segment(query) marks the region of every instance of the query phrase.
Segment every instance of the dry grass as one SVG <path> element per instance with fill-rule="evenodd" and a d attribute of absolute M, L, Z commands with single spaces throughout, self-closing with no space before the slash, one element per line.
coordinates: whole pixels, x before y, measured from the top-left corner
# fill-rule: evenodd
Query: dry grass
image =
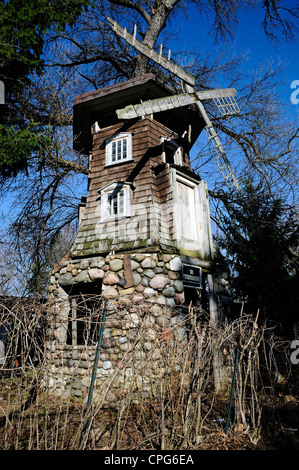
<path fill-rule="evenodd" d="M 3 319 L 10 321 L 10 340 L 7 344 L 7 360 L 0 370 L 1 393 L 0 398 L 0 450 L 32 449 L 47 450 L 104 449 L 169 450 L 199 449 L 214 450 L 273 448 L 277 445 L 294 446 L 298 435 L 281 411 L 289 410 L 293 418 L 299 405 L 292 384 L 298 388 L 297 371 L 292 370 L 287 354 L 288 343 L 275 337 L 270 329 L 258 325 L 257 318 L 243 315 L 232 323 L 220 327 L 212 325 L 203 318 L 200 322 L 194 309 L 187 311 L 188 323 L 188 340 L 182 343 L 164 342 L 163 351 L 165 367 L 158 384 L 153 382 L 152 387 L 155 392 L 151 397 L 143 398 L 141 394 L 137 404 L 133 378 L 125 396 L 112 406 L 94 402 L 86 417 L 85 400 L 71 398 L 63 400 L 42 389 L 40 385 L 44 363 L 44 331 L 46 306 L 32 302 L 28 304 L 22 303 L 7 307 Z M 238 346 L 238 357 L 235 385 L 228 434 L 226 429 L 235 355 Z M 285 379 L 280 383 L 275 382 L 278 369 Z M 291 395 L 292 399 L 287 405 L 284 398 Z M 290 440 L 286 434 L 286 430 L 292 433 Z M 221 384 L 227 386 L 220 393 Z"/>

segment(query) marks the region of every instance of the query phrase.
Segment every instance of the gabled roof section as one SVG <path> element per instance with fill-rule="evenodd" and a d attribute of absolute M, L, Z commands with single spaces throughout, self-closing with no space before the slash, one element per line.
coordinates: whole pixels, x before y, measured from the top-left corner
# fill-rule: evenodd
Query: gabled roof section
<path fill-rule="evenodd" d="M 174 94 L 172 90 L 153 74 L 152 73 L 139 77 L 84 94 L 77 96 L 74 101 L 73 133 L 74 137 L 74 142 L 73 146 L 75 151 L 87 155 L 92 150 L 92 139 L 91 126 L 97 121 L 100 129 L 120 122 L 115 111 L 131 104 L 138 104 L 142 100 L 148 100 L 165 97 Z M 192 105 L 154 114 L 154 119 L 174 131 L 181 135 L 186 131 L 189 124 L 191 125 L 191 147 L 204 127 L 203 122 L 195 108 Z"/>
<path fill-rule="evenodd" d="M 98 191 L 100 194 L 103 191 L 107 191 L 107 190 L 116 186 L 120 187 L 127 186 L 132 186 L 132 183 L 124 181 L 113 181 L 100 188 Z"/>

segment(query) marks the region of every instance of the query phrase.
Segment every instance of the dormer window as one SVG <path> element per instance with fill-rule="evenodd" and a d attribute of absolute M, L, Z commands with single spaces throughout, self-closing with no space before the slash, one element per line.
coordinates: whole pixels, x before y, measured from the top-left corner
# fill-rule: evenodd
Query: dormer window
<path fill-rule="evenodd" d="M 182 165 L 182 148 L 177 145 L 173 140 L 166 138 L 162 138 L 162 142 L 163 160 L 166 163 L 180 165 Z"/>
<path fill-rule="evenodd" d="M 120 182 L 110 184 L 104 188 L 100 191 L 101 199 L 101 220 L 104 221 L 117 219 L 122 217 L 126 217 L 130 215 L 130 186 Z"/>
<path fill-rule="evenodd" d="M 121 133 L 111 138 L 106 141 L 106 165 L 113 165 L 132 160 L 132 135 L 128 133 Z"/>

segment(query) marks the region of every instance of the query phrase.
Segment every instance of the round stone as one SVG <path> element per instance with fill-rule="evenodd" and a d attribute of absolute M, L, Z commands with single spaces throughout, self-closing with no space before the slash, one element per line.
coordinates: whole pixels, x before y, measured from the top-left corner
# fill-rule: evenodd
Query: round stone
<path fill-rule="evenodd" d="M 156 262 L 150 257 L 148 257 L 144 259 L 141 263 L 141 267 L 144 268 L 154 268 L 156 266 Z"/>
<path fill-rule="evenodd" d="M 132 300 L 133 304 L 135 302 L 137 303 L 143 300 L 144 298 L 142 294 L 140 293 L 135 295 L 134 296 Z"/>
<path fill-rule="evenodd" d="M 121 329 L 113 328 L 111 332 L 111 337 L 120 336 L 122 335 L 122 331 Z"/>
<path fill-rule="evenodd" d="M 125 326 L 127 327 L 125 328 L 136 328 L 139 324 L 139 316 L 137 314 L 133 313 L 127 316 L 127 322 Z"/>
<path fill-rule="evenodd" d="M 179 271 L 181 269 L 182 265 L 181 258 L 179 257 L 175 257 L 169 262 L 170 270 L 173 271 Z"/>
<path fill-rule="evenodd" d="M 177 274 L 175 272 L 171 271 L 168 272 L 168 277 L 173 280 L 177 279 Z"/>
<path fill-rule="evenodd" d="M 107 299 L 110 299 L 118 297 L 118 292 L 115 288 L 111 286 L 107 286 L 103 291 L 103 297 Z"/>
<path fill-rule="evenodd" d="M 147 297 L 149 297 L 153 295 L 157 295 L 156 294 L 155 290 L 150 287 L 146 287 L 144 290 L 143 294 Z"/>
<path fill-rule="evenodd" d="M 183 304 L 184 300 L 184 298 L 182 294 L 177 294 L 174 296 L 174 300 L 176 305 L 179 305 Z"/>
<path fill-rule="evenodd" d="M 59 283 L 62 285 L 68 285 L 73 283 L 74 282 L 72 274 L 69 272 L 59 276 Z"/>
<path fill-rule="evenodd" d="M 186 319 L 184 315 L 180 314 L 179 315 L 172 318 L 171 323 L 171 327 L 173 327 L 179 323 L 184 321 Z"/>
<path fill-rule="evenodd" d="M 175 335 L 178 341 L 183 341 L 184 337 L 185 339 L 186 332 L 185 328 L 181 327 L 180 327 L 175 330 Z"/>
<path fill-rule="evenodd" d="M 110 269 L 115 272 L 120 271 L 123 267 L 123 261 L 120 259 L 114 259 L 110 261 Z"/>
<path fill-rule="evenodd" d="M 168 277 L 162 274 L 158 274 L 154 276 L 149 283 L 150 287 L 154 289 L 164 289 L 164 288 L 170 281 Z"/>
<path fill-rule="evenodd" d="M 131 267 L 133 271 L 138 269 L 140 265 L 139 264 L 137 261 L 133 260 L 131 262 Z"/>
<path fill-rule="evenodd" d="M 163 295 L 166 297 L 174 297 L 175 293 L 175 291 L 174 287 L 169 286 L 167 287 L 163 290 Z"/>
<path fill-rule="evenodd" d="M 144 286 L 143 286 L 140 284 L 136 286 L 135 291 L 139 293 L 142 293 L 144 290 Z"/>
<path fill-rule="evenodd" d="M 82 260 L 80 264 L 80 268 L 83 269 L 83 270 L 88 268 L 89 266 L 89 261 L 87 260 Z"/>
<path fill-rule="evenodd" d="M 141 274 L 135 273 L 133 274 L 134 286 L 136 286 L 140 284 L 142 279 L 140 275 Z"/>
<path fill-rule="evenodd" d="M 113 403 L 117 401 L 117 398 L 115 393 L 111 392 L 110 392 L 106 395 L 106 399 L 109 403 Z"/>
<path fill-rule="evenodd" d="M 75 277 L 75 281 L 79 283 L 81 282 L 85 282 L 87 279 L 87 270 L 83 270 Z"/>
<path fill-rule="evenodd" d="M 109 272 L 103 281 L 104 284 L 112 286 L 113 285 L 117 284 L 119 282 L 119 278 L 115 273 L 111 272 Z"/>
<path fill-rule="evenodd" d="M 174 283 L 174 287 L 176 291 L 176 292 L 180 293 L 183 292 L 184 288 L 183 282 L 179 280 L 176 280 Z"/>
<path fill-rule="evenodd" d="M 129 295 L 133 294 L 135 289 L 133 288 L 135 287 L 130 287 L 132 288 L 122 289 L 119 291 L 119 295 L 123 296 L 128 295 Z"/>
<path fill-rule="evenodd" d="M 162 295 L 160 296 L 158 296 L 156 300 L 157 303 L 161 305 L 165 305 L 166 303 L 166 298 Z"/>
<path fill-rule="evenodd" d="M 144 270 L 143 274 L 149 278 L 153 278 L 155 275 L 154 271 L 150 269 L 145 269 L 147 270 Z"/>
<path fill-rule="evenodd" d="M 162 327 L 164 327 L 162 328 L 168 327 L 169 323 L 170 323 L 170 319 L 165 316 L 166 315 L 162 315 L 156 318 L 156 320 L 157 324 Z"/>
<path fill-rule="evenodd" d="M 105 273 L 104 272 L 102 269 L 94 268 L 93 268 L 89 270 L 89 276 L 92 281 L 93 281 L 97 279 L 103 279 Z"/>
<path fill-rule="evenodd" d="M 134 260 L 138 262 L 140 262 L 144 260 L 145 259 L 145 255 L 141 254 L 142 253 L 138 253 L 134 256 Z"/>
<path fill-rule="evenodd" d="M 123 344 L 127 342 L 127 337 L 121 336 L 118 340 L 119 344 Z"/>
<path fill-rule="evenodd" d="M 154 341 L 156 338 L 156 332 L 151 328 L 150 327 L 147 331 L 146 336 L 148 340 Z"/>
<path fill-rule="evenodd" d="M 163 273 L 163 267 L 156 266 L 158 267 L 154 268 L 154 272 L 155 274 L 162 273 Z"/>
<path fill-rule="evenodd" d="M 143 325 L 141 325 L 145 328 L 150 328 L 154 325 L 155 321 L 153 317 L 151 316 L 147 316 L 144 320 Z"/>
<path fill-rule="evenodd" d="M 102 268 L 104 266 L 105 262 L 104 258 L 93 258 L 90 262 L 90 267 L 93 268 Z"/>

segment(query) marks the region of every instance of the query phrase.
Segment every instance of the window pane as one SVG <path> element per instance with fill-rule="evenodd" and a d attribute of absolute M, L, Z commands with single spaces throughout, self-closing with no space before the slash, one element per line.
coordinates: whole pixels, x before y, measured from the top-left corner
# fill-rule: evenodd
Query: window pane
<path fill-rule="evenodd" d="M 123 190 L 119 192 L 118 197 L 118 204 L 119 202 L 118 206 L 119 214 L 123 214 L 124 212 L 124 192 Z"/>
<path fill-rule="evenodd" d="M 121 146 L 122 148 L 121 144 L 121 140 L 118 140 L 117 143 L 117 160 L 121 160 L 122 157 Z"/>
<path fill-rule="evenodd" d="M 112 162 L 116 161 L 116 142 L 112 142 Z"/>
<path fill-rule="evenodd" d="M 117 184 L 114 189 L 109 191 L 105 191 L 103 194 L 102 220 L 116 218 L 114 217 L 123 216 L 128 214 L 128 205 L 129 203 L 127 199 L 128 194 L 127 193 L 127 188 L 124 188 L 123 185 Z"/>
<path fill-rule="evenodd" d="M 129 160 L 132 158 L 131 153 L 131 135 L 119 135 L 112 140 L 111 139 L 107 145 L 106 152 L 106 162 L 109 166 L 109 164 L 117 163 L 121 162 L 125 160 Z"/>
<path fill-rule="evenodd" d="M 112 195 L 112 205 L 113 215 L 117 215 L 118 211 L 117 203 L 117 199 L 116 195 Z"/>
<path fill-rule="evenodd" d="M 106 212 L 107 216 L 111 216 L 112 214 L 112 205 L 113 195 L 112 193 L 108 193 L 107 202 Z"/>
<path fill-rule="evenodd" d="M 127 139 L 125 139 L 127 138 L 123 139 L 123 159 L 126 159 L 127 157 Z"/>

